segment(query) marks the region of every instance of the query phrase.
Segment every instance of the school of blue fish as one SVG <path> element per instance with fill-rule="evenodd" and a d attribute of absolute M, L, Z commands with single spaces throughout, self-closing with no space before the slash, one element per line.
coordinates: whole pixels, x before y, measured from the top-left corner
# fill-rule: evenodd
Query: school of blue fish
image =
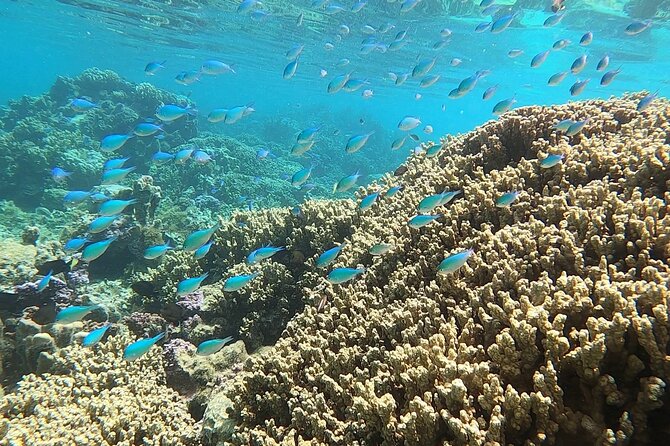
<path fill-rule="evenodd" d="M 90 200 L 98 204 L 98 214 L 89 223 L 87 233 L 67 241 L 62 248 L 70 255 L 80 252 L 79 261 L 92 262 L 101 257 L 115 240 L 114 236 L 93 242 L 91 234 L 103 233 L 120 220 L 123 213 L 138 202 L 135 198 L 115 199 L 98 192 L 72 190 L 65 195 L 64 202 L 71 207 Z M 389 71 L 385 78 L 375 79 L 354 77 L 355 69 L 330 76 L 325 68 L 312 75 L 328 80 L 326 91 L 331 94 L 359 92 L 365 100 L 373 98 L 375 83 L 392 81 L 397 86 L 413 82 L 421 89 L 433 88 L 440 83 L 441 75 L 434 72 L 442 56 L 427 57 L 419 51 L 414 64 L 405 71 Z M 175 104 L 163 104 L 156 109 L 155 116 L 138 123 L 126 133 L 106 135 L 98 145 L 102 152 L 112 154 L 133 138 L 160 138 L 170 123 L 184 119 L 196 119 L 203 114 L 194 107 Z M 398 23 L 379 26 L 364 25 L 360 31 L 364 35 L 360 47 L 360 54 L 392 52 L 411 44 L 411 26 L 403 22 L 403 14 L 416 8 L 423 0 L 398 0 Z M 447 205 L 462 196 L 463 190 L 445 190 L 422 197 L 407 225 L 414 230 L 439 223 Z M 215 242 L 214 237 L 219 225 L 189 233 L 180 248 L 167 243 L 146 247 L 143 258 L 150 260 L 159 259 L 171 250 L 180 249 L 199 259 L 206 257 Z M 313 264 L 316 269 L 328 270 L 324 278 L 332 285 L 343 285 L 366 273 L 363 266 L 330 268 L 350 242 L 333 240 L 333 247 L 319 254 Z M 491 18 L 474 26 L 471 33 L 509 33 L 518 13 L 497 14 L 502 7 L 493 0 L 480 0 L 481 15 Z M 207 59 L 197 67 L 179 71 L 174 78 L 180 85 L 191 85 L 205 76 L 237 75 L 234 64 L 216 59 Z M 570 96 L 579 96 L 589 85 L 590 79 L 577 77 L 591 62 L 592 55 L 585 51 L 571 65 L 547 78 L 547 86 L 558 87 L 571 75 L 576 77 L 569 89 Z M 253 103 L 232 105 L 211 110 L 204 117 L 210 123 L 237 124 L 256 111 Z M 204 164 L 213 160 L 210 155 L 194 146 L 171 153 L 159 150 L 151 157 L 154 164 L 194 162 Z M 130 158 L 111 158 L 102 165 L 101 185 L 114 185 L 126 181 L 136 168 L 127 164 Z M 424 123 L 424 133 L 432 134 L 432 126 L 423 122 L 419 116 L 398 116 L 397 129 L 401 135 L 391 143 L 390 150 L 400 150 L 408 141 L 420 139 L 412 132 Z M 316 145 L 322 127 L 307 123 L 292 141 L 285 141 L 291 147 L 290 156 L 300 159 Z M 461 269 L 476 252 L 469 247 L 448 253 L 437 267 L 437 274 L 450 275 Z M 307 43 L 298 43 L 286 49 L 287 63 L 281 72 L 283 80 L 295 82 L 295 75 L 302 70 L 301 57 Z M 123 358 L 128 361 L 138 360 L 169 334 L 167 330 L 152 337 L 138 340 L 125 348 Z M 457 100 L 471 93 L 482 79 L 491 73 L 492 68 L 478 70 L 461 80 L 447 95 L 449 99 Z M 79 321 L 96 311 L 105 310 L 102 305 L 68 306 L 57 313 L 54 323 L 67 324 Z M 382 206 L 402 191 L 402 184 L 365 195 L 359 202 L 359 211 L 364 212 L 374 206 Z M 327 14 L 357 14 L 367 6 L 367 1 L 356 1 L 350 7 L 326 0 L 314 0 L 310 6 Z M 532 56 L 527 69 L 539 69 L 554 53 L 574 44 L 568 38 L 547 42 L 547 49 Z M 284 251 L 287 247 L 268 244 L 251 251 L 246 258 L 247 265 L 252 268 Z M 600 86 L 609 86 L 623 70 L 622 65 L 610 71 L 610 55 L 604 54 L 597 59 L 596 71 L 601 74 Z M 241 0 L 236 11 L 255 20 L 262 20 L 270 14 L 259 0 Z M 176 285 L 175 294 L 180 297 L 196 292 L 210 276 L 208 271 L 196 277 L 185 277 Z M 349 155 L 364 150 L 376 133 L 371 130 L 351 135 L 342 150 Z M 249 286 L 261 273 L 228 276 L 222 285 L 225 292 L 237 292 Z M 576 121 L 567 119 L 555 124 L 555 131 L 570 137 L 580 134 L 589 120 Z M 196 354 L 203 356 L 215 354 L 232 341 L 233 337 L 203 341 L 197 348 Z M 294 188 L 307 187 L 315 166 L 309 164 L 286 178 Z M 357 187 L 362 174 L 358 171 L 342 178 L 333 185 L 332 193 L 346 193 Z M 498 208 L 508 208 L 524 197 L 522 191 L 511 190 L 498 194 L 493 204 Z M 106 321 L 102 326 L 88 333 L 83 340 L 83 346 L 92 347 L 102 341 L 112 324 Z M 81 95 L 68 103 L 74 112 L 84 114 L 99 106 L 89 98 Z M 622 30 L 627 36 L 634 37 L 647 31 L 652 25 L 651 20 L 633 21 Z M 548 29 L 559 24 L 568 12 L 561 1 L 553 14 L 548 14 L 542 26 Z M 143 69 L 147 76 L 161 76 L 170 64 L 169 60 L 149 61 Z M 565 160 L 565 153 L 553 153 L 537 161 L 540 169 L 553 169 Z M 515 95 L 498 101 L 491 109 L 492 115 L 499 116 L 511 110 L 517 101 Z M 448 44 L 453 33 L 449 28 L 435 29 L 434 50 L 439 51 Z M 381 240 L 367 250 L 375 258 L 392 253 L 396 247 Z M 411 153 L 435 157 L 443 146 L 438 144 L 413 148 Z M 56 166 L 51 169 L 52 179 L 62 183 L 74 174 Z M 501 85 L 497 84 L 484 89 L 481 103 L 494 99 Z M 42 292 L 48 288 L 54 272 L 50 271 L 37 282 L 37 291 Z M 642 98 L 637 105 L 638 112 L 646 109 L 658 95 L 654 92 Z M 587 47 L 597 36 L 585 29 L 577 45 Z M 525 54 L 522 48 L 500 49 L 508 58 L 516 58 Z M 342 22 L 335 35 L 342 37 L 353 32 L 352 26 Z M 276 158 L 268 149 L 258 149 L 257 159 Z M 344 54 L 336 66 L 345 67 L 351 63 L 353 55 Z M 462 57 L 449 58 L 449 66 L 456 67 L 463 63 Z M 303 12 L 295 17 L 293 26 L 303 26 L 304 16 Z M 335 44 L 327 41 L 326 50 L 335 50 Z M 301 214 L 299 206 L 290 211 L 297 216 Z"/>

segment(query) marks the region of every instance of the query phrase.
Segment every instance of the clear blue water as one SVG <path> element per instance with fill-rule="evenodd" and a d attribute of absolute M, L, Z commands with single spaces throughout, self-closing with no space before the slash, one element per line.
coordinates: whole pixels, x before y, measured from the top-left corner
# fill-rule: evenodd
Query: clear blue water
<path fill-rule="evenodd" d="M 311 125 L 315 108 L 339 123 L 344 131 L 355 128 L 360 117 L 371 117 L 393 131 L 402 115 L 415 115 L 434 128 L 433 136 L 466 131 L 494 117 L 490 111 L 497 100 L 515 96 L 518 101 L 514 106 L 563 103 L 572 99 L 568 89 L 577 77 L 570 74 L 558 88 L 545 84 L 551 74 L 568 69 L 575 58 L 582 54 L 589 55 L 588 66 L 578 77 L 592 81 L 577 99 L 604 97 L 645 89 L 667 96 L 670 89 L 668 84 L 670 33 L 664 19 L 654 19 L 651 28 L 636 36 L 625 35 L 624 28 L 635 20 L 622 11 L 624 3 L 580 2 L 569 3 L 564 19 L 556 27 L 543 27 L 544 20 L 552 14 L 546 1 L 531 8 L 509 7 L 520 14 L 508 29 L 499 34 L 473 32 L 476 25 L 491 19 L 476 12 L 460 16 L 434 13 L 438 1 L 424 0 L 412 12 L 400 13 L 399 3 L 371 0 L 358 14 L 347 11 L 332 15 L 318 15 L 320 22 L 310 21 L 311 1 L 298 1 L 280 8 L 281 2 L 265 3 L 270 16 L 257 22 L 248 14 L 236 14 L 237 2 L 224 1 L 198 7 L 178 2 L 77 0 L 5 1 L 0 5 L 0 23 L 4 37 L 0 43 L 3 64 L 0 68 L 0 104 L 25 94 L 36 95 L 48 89 L 58 75 L 75 76 L 88 67 L 111 69 L 133 82 L 148 82 L 171 91 L 189 93 L 202 111 L 254 101 L 257 112 L 246 126 L 225 131 L 254 131 L 254 125 L 276 116 L 289 116 Z M 408 29 L 408 43 L 401 51 L 360 55 L 363 25 L 369 24 L 377 28 L 386 23 L 396 26 L 386 34 L 375 33 L 380 42 L 390 43 L 398 31 Z M 398 88 L 386 77 L 389 71 L 409 71 L 418 57 L 438 57 L 434 72 L 443 76 L 432 88 L 418 89 L 418 79 L 411 79 Z M 214 58 L 235 65 L 238 74 L 206 78 L 186 88 L 173 81 L 179 71 L 199 68 L 203 60 Z M 328 94 L 325 87 L 332 76 L 353 70 L 354 76 L 369 79 L 374 98 L 364 100 L 360 92 Z M 484 68 L 492 71 L 472 92 L 459 100 L 447 99 L 447 93 L 465 78 Z M 305 44 L 296 76 L 288 81 L 282 79 L 286 51 L 295 44 Z M 610 70 L 621 66 L 622 72 L 608 87 L 599 86 L 600 73 L 595 71 L 596 62 L 607 53 L 611 57 Z M 530 59 L 563 37 L 573 42 L 564 50 L 552 52 L 542 67 L 530 69 Z M 166 68 L 150 79 L 142 72 L 146 62 L 167 59 Z M 451 42 L 439 51 L 431 49 L 445 26 L 453 31 Z M 481 96 L 485 88 L 501 84 L 494 99 L 483 103 Z M 577 43 L 585 31 L 593 31 L 593 42 L 584 48 Z M 347 24 L 352 32 L 338 41 L 338 26 Z M 506 54 L 512 48 L 524 49 L 524 55 L 513 59 Z M 300 10 L 308 13 L 302 27 L 295 26 Z M 341 58 L 350 58 L 350 65 L 341 69 L 335 66 Z M 456 56 L 464 61 L 459 67 L 450 67 L 450 60 Z M 319 68 L 328 70 L 328 77 L 319 78 Z M 328 52 L 323 46 L 331 41 L 336 47 Z M 417 92 L 423 95 L 421 100 L 414 99 Z M 353 2 L 342 2 L 348 9 Z"/>

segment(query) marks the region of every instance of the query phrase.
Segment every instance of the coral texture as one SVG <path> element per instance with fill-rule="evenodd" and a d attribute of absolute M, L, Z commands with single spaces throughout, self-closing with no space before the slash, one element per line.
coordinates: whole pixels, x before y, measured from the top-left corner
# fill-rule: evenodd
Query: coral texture
<path fill-rule="evenodd" d="M 329 286 L 318 271 L 296 272 L 288 268 L 285 275 L 302 281 L 306 302 L 327 302 L 321 311 L 309 305 L 289 323 L 274 349 L 249 359 L 244 372 L 227 385 L 228 402 L 217 400 L 219 410 L 206 410 L 209 441 L 246 445 L 299 444 L 359 445 L 508 444 L 661 444 L 668 435 L 669 330 L 670 232 L 670 146 L 669 104 L 659 100 L 643 112 L 636 111 L 637 95 L 627 98 L 518 109 L 461 137 L 442 140 L 443 148 L 436 157 L 415 156 L 407 162 L 404 175 L 367 188 L 369 193 L 401 182 L 406 189 L 362 212 L 335 266 L 366 265 L 366 273 L 349 284 Z M 419 230 L 406 225 L 422 198 L 446 189 L 464 191 L 453 203 L 438 209 L 445 217 Z M 437 266 L 448 254 L 472 247 L 475 252 L 464 267 L 452 274 L 438 274 Z M 560 119 L 590 119 L 581 133 L 569 138 L 553 128 Z M 392 243 L 396 249 L 382 257 L 370 257 L 368 248 L 378 242 Z M 519 199 L 509 207 L 496 207 L 496 199 L 509 190 L 520 191 Z M 566 155 L 561 164 L 542 170 L 539 159 L 558 153 Z M 276 234 L 273 228 L 255 228 L 256 233 Z"/>
<path fill-rule="evenodd" d="M 197 430 L 184 402 L 176 392 L 166 387 L 161 349 L 156 347 L 144 357 L 132 363 L 124 362 L 121 356 L 123 349 L 131 340 L 127 335 L 119 335 L 108 339 L 92 349 L 75 345 L 59 350 L 53 356 L 49 373 L 40 376 L 27 374 L 20 382 L 16 391 L 5 396 L 0 402 L 0 444 L 7 445 L 21 444 L 63 446 L 68 445 L 198 445 Z"/>

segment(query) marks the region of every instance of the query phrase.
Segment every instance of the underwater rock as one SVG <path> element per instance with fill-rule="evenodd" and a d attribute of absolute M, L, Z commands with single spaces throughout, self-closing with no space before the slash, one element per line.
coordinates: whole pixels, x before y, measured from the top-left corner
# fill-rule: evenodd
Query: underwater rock
<path fill-rule="evenodd" d="M 27 245 L 36 245 L 40 235 L 40 229 L 35 226 L 28 226 L 23 230 L 22 235 L 22 242 Z"/>
<path fill-rule="evenodd" d="M 519 108 L 463 136 L 443 141 L 444 147 L 435 158 L 412 157 L 401 177 L 403 192 L 368 209 L 351 234 L 348 245 L 338 257 L 338 265 L 366 264 L 367 272 L 351 284 L 305 290 L 315 303 L 326 297 L 322 310 L 308 306 L 293 318 L 272 351 L 251 357 L 238 377 L 225 384 L 223 407 L 214 398 L 203 420 L 207 442 L 247 445 L 261 438 L 272 444 L 299 437 L 313 443 L 337 445 L 360 444 L 596 444 L 607 438 L 630 444 L 659 444 L 665 441 L 670 407 L 665 403 L 670 376 L 669 347 L 670 216 L 667 212 L 670 184 L 670 104 L 660 99 L 642 113 L 635 111 L 639 94 L 620 99 L 577 102 L 559 106 Z M 446 190 L 463 190 L 460 198 L 439 209 L 447 218 L 417 231 L 406 224 L 423 197 Z M 475 251 L 459 272 L 438 275 L 437 266 L 449 254 L 471 247 Z M 567 138 L 552 127 L 562 119 L 584 120 L 590 121 L 581 134 Z M 378 241 L 392 242 L 396 249 L 380 258 L 370 259 L 367 249 Z M 540 169 L 539 161 L 551 153 L 566 155 L 562 163 L 550 169 Z M 510 190 L 521 192 L 511 207 L 496 207 L 498 196 Z M 253 231 L 273 234 L 271 222 Z M 372 184 L 368 192 L 387 186 Z"/>
<path fill-rule="evenodd" d="M 34 277 L 34 266 L 37 255 L 37 250 L 35 246 L 23 244 L 8 238 L 0 240 L 0 275 L 3 279 L 3 286 L 8 286 L 15 285 L 26 282 Z"/>
<path fill-rule="evenodd" d="M 138 201 L 133 206 L 133 214 L 137 222 L 142 225 L 147 225 L 152 223 L 155 216 L 156 211 L 161 199 L 161 188 L 153 184 L 153 178 L 147 175 L 143 175 L 133 183 L 133 192 L 132 197 Z"/>

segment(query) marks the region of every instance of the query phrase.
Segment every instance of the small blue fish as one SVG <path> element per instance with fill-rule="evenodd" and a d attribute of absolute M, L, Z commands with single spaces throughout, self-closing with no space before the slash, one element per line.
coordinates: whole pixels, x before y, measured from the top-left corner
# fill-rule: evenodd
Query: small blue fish
<path fill-rule="evenodd" d="M 502 32 L 509 27 L 516 16 L 516 13 L 512 14 L 509 14 L 501 17 L 494 21 L 491 25 L 491 33 L 497 34 Z"/>
<path fill-rule="evenodd" d="M 383 243 L 379 243 L 374 245 L 369 249 L 369 253 L 374 256 L 381 256 L 389 252 L 394 248 L 394 244 Z"/>
<path fill-rule="evenodd" d="M 205 273 L 200 276 L 192 278 L 188 278 L 183 280 L 178 283 L 177 288 L 177 296 L 183 296 L 192 293 L 198 290 L 204 280 L 208 277 L 209 273 Z"/>
<path fill-rule="evenodd" d="M 561 22 L 561 20 L 565 17 L 565 13 L 557 13 L 550 16 L 544 21 L 543 26 L 546 27 L 552 27 L 556 25 Z"/>
<path fill-rule="evenodd" d="M 103 240 L 86 246 L 82 252 L 81 260 L 88 262 L 90 262 L 98 258 L 104 254 L 109 247 L 112 242 L 116 240 L 116 236 Z"/>
<path fill-rule="evenodd" d="M 283 76 L 282 74 L 283 79 L 288 80 L 294 77 L 297 71 L 299 61 L 296 59 L 287 64 L 285 68 L 284 67 Z"/>
<path fill-rule="evenodd" d="M 136 199 L 124 200 L 113 199 L 103 202 L 99 207 L 98 215 L 105 216 L 113 216 L 119 214 L 125 210 L 125 208 L 136 203 L 137 201 Z"/>
<path fill-rule="evenodd" d="M 196 150 L 193 154 L 192 157 L 194 161 L 195 162 L 199 164 L 205 164 L 211 161 L 212 157 L 208 154 L 205 152 L 200 150 Z"/>
<path fill-rule="evenodd" d="M 312 127 L 303 130 L 298 134 L 297 139 L 297 143 L 301 144 L 305 144 L 309 142 L 313 141 L 316 135 L 319 131 L 321 127 Z"/>
<path fill-rule="evenodd" d="M 197 249 L 194 253 L 194 258 L 197 260 L 204 258 L 208 253 L 210 251 L 211 247 L 213 244 L 213 242 L 209 242 Z"/>
<path fill-rule="evenodd" d="M 104 231 L 110 227 L 114 222 L 117 218 L 116 214 L 111 216 L 101 216 L 96 218 L 90 223 L 88 227 L 88 231 L 92 233 L 99 233 Z"/>
<path fill-rule="evenodd" d="M 139 358 L 145 354 L 161 339 L 166 336 L 167 332 L 163 332 L 151 338 L 141 339 L 132 343 L 125 348 L 123 354 L 123 359 L 127 361 L 133 361 Z"/>
<path fill-rule="evenodd" d="M 557 130 L 561 132 L 566 132 L 568 129 L 575 121 L 574 121 L 570 119 L 565 119 L 553 125 L 553 127 Z"/>
<path fill-rule="evenodd" d="M 233 276 L 228 278 L 224 283 L 224 291 L 228 292 L 237 291 L 243 288 L 249 284 L 253 279 L 257 277 L 260 273 L 257 272 L 252 274 Z"/>
<path fill-rule="evenodd" d="M 361 175 L 357 172 L 356 174 L 350 175 L 342 178 L 334 185 L 333 189 L 333 193 L 344 192 L 348 191 L 350 189 L 355 186 L 357 182 Z"/>
<path fill-rule="evenodd" d="M 159 61 L 152 61 L 154 62 L 149 62 L 145 67 L 144 71 L 146 75 L 152 76 L 156 74 L 157 72 L 165 67 L 164 64 L 168 61 L 157 62 Z"/>
<path fill-rule="evenodd" d="M 219 225 L 217 224 L 211 228 L 195 231 L 187 236 L 185 240 L 183 245 L 183 249 L 190 252 L 195 251 L 202 246 L 209 242 L 210 239 L 219 227 Z"/>
<path fill-rule="evenodd" d="M 352 73 L 345 73 L 347 74 L 342 74 L 335 77 L 329 83 L 327 87 L 327 92 L 332 94 L 337 92 L 341 90 L 349 79 Z"/>
<path fill-rule="evenodd" d="M 160 149 L 152 155 L 152 161 L 156 164 L 163 164 L 171 161 L 176 157 L 174 156 L 176 155 L 164 152 L 163 153 Z"/>
<path fill-rule="evenodd" d="M 544 169 L 547 169 L 555 166 L 560 163 L 561 163 L 564 158 L 564 154 L 551 154 L 544 158 L 540 163 L 540 167 Z"/>
<path fill-rule="evenodd" d="M 401 191 L 403 186 L 401 185 L 397 185 L 388 189 L 388 190 L 385 195 L 386 197 L 390 198 L 392 197 L 400 191 Z"/>
<path fill-rule="evenodd" d="M 291 208 L 291 214 L 294 216 L 298 218 L 304 218 L 304 214 L 301 209 L 300 206 L 293 206 L 295 207 Z"/>
<path fill-rule="evenodd" d="M 609 65 L 610 61 L 610 59 L 608 55 L 604 55 L 599 61 L 596 68 L 597 71 L 602 71 L 606 69 Z"/>
<path fill-rule="evenodd" d="M 89 305 L 87 306 L 70 306 L 59 311 L 56 315 L 54 323 L 61 324 L 69 324 L 74 322 L 79 321 L 92 312 L 102 307 L 99 305 Z"/>
<path fill-rule="evenodd" d="M 464 266 L 470 256 L 474 253 L 474 249 L 469 249 L 451 255 L 445 258 L 438 266 L 438 273 L 445 274 L 450 274 L 455 272 L 463 266 Z"/>
<path fill-rule="evenodd" d="M 481 33 L 487 30 L 492 24 L 492 22 L 481 22 L 475 27 L 474 31 L 477 33 Z"/>
<path fill-rule="evenodd" d="M 195 353 L 200 356 L 206 356 L 214 354 L 221 350 L 225 345 L 232 341 L 233 337 L 229 336 L 222 339 L 214 339 L 205 341 L 199 344 Z"/>
<path fill-rule="evenodd" d="M 103 171 L 122 168 L 124 165 L 129 159 L 130 158 L 127 157 L 123 158 L 118 158 L 109 160 L 104 163 L 103 167 Z"/>
<path fill-rule="evenodd" d="M 570 45 L 571 41 L 568 39 L 559 39 L 552 44 L 552 48 L 556 50 L 560 50 Z"/>
<path fill-rule="evenodd" d="M 374 131 L 368 133 L 352 136 L 348 141 L 345 148 L 345 152 L 349 154 L 354 153 L 358 151 L 366 144 L 369 139 L 374 133 Z"/>
<path fill-rule="evenodd" d="M 248 254 L 246 261 L 250 265 L 256 264 L 263 260 L 270 258 L 279 252 L 285 250 L 285 247 L 274 247 L 269 245 L 257 249 Z"/>
<path fill-rule="evenodd" d="M 590 79 L 585 79 L 587 80 L 579 80 L 574 83 L 570 88 L 570 92 L 571 96 L 576 96 L 582 93 L 583 91 L 590 81 Z"/>
<path fill-rule="evenodd" d="M 585 67 L 587 63 L 587 56 L 586 54 L 582 54 L 582 55 L 575 59 L 572 64 L 570 69 L 573 74 L 577 74 L 581 72 Z"/>
<path fill-rule="evenodd" d="M 587 32 L 580 38 L 580 45 L 585 46 L 589 45 L 592 41 L 593 39 L 593 35 L 591 31 Z"/>
<path fill-rule="evenodd" d="M 328 266 L 334 262 L 344 246 L 345 246 L 345 242 L 340 245 L 332 248 L 326 251 L 320 255 L 317 259 L 315 263 L 318 268 L 324 268 Z"/>
<path fill-rule="evenodd" d="M 305 183 L 310 177 L 314 166 L 312 166 L 304 168 L 294 173 L 291 179 L 291 184 L 295 187 L 299 187 Z"/>
<path fill-rule="evenodd" d="M 626 27 L 624 31 L 626 35 L 633 36 L 639 34 L 650 28 L 652 24 L 652 20 L 646 20 L 644 21 L 637 21 L 630 24 Z"/>
<path fill-rule="evenodd" d="M 482 96 L 483 101 L 484 100 L 488 100 L 492 98 L 495 94 L 499 86 L 500 85 L 495 85 L 486 89 Z"/>
<path fill-rule="evenodd" d="M 256 153 L 256 158 L 260 160 L 266 159 L 269 156 L 274 158 L 275 157 L 269 150 L 265 149 L 258 149 Z"/>
<path fill-rule="evenodd" d="M 65 194 L 64 200 L 65 204 L 77 204 L 82 202 L 86 200 L 90 196 L 90 192 L 82 191 L 70 191 Z"/>
<path fill-rule="evenodd" d="M 562 71 L 564 72 L 559 72 L 552 75 L 548 80 L 547 84 L 550 86 L 558 86 L 565 78 L 568 74 L 568 71 Z"/>
<path fill-rule="evenodd" d="M 406 141 L 407 137 L 408 136 L 403 136 L 405 137 L 398 138 L 392 142 L 391 149 L 392 150 L 398 150 L 401 148 L 402 148 Z"/>
<path fill-rule="evenodd" d="M 179 72 L 175 78 L 175 81 L 183 85 L 190 85 L 200 80 L 202 72 L 198 70 L 191 70 L 189 71 L 183 71 Z"/>
<path fill-rule="evenodd" d="M 197 114 L 196 110 L 189 106 L 183 107 L 173 104 L 167 104 L 159 107 L 156 111 L 156 116 L 162 121 L 167 122 L 171 122 L 183 117 L 189 115 L 193 116 Z"/>
<path fill-rule="evenodd" d="M 422 215 L 420 214 L 413 217 L 409 220 L 408 225 L 412 228 L 417 229 L 421 228 L 442 217 L 442 214 L 432 215 Z"/>
<path fill-rule="evenodd" d="M 65 171 L 65 170 L 59 167 L 55 167 L 51 169 L 51 173 L 52 179 L 56 182 L 61 182 L 68 178 L 68 177 L 72 175 L 72 172 Z"/>
<path fill-rule="evenodd" d="M 552 50 L 546 50 L 535 55 L 532 59 L 530 64 L 531 68 L 536 68 L 542 65 L 546 60 L 551 51 Z"/>
<path fill-rule="evenodd" d="M 92 331 L 85 336 L 81 344 L 85 347 L 91 347 L 95 345 L 100 341 L 107 331 L 111 326 L 111 323 L 107 323 L 102 326 Z"/>
<path fill-rule="evenodd" d="M 53 270 L 49 270 L 49 272 L 40 280 L 38 284 L 37 291 L 38 293 L 41 292 L 48 287 L 48 286 L 53 274 Z"/>
<path fill-rule="evenodd" d="M 649 107 L 654 100 L 658 95 L 658 92 L 652 94 L 648 94 L 641 99 L 640 100 L 637 105 L 636 109 L 639 113 Z"/>
<path fill-rule="evenodd" d="M 355 278 L 359 275 L 365 272 L 365 268 L 335 268 L 328 274 L 327 279 L 331 284 L 340 284 L 345 283 Z"/>
<path fill-rule="evenodd" d="M 359 209 L 361 210 L 365 210 L 373 206 L 379 197 L 380 193 L 376 192 L 368 195 L 362 199 L 359 205 Z"/>
<path fill-rule="evenodd" d="M 614 79 L 621 71 L 620 67 L 619 69 L 609 71 L 604 74 L 601 79 L 600 84 L 600 85 L 605 86 L 609 85 Z"/>
<path fill-rule="evenodd" d="M 429 195 L 423 198 L 420 202 L 418 206 L 418 212 L 424 214 L 431 212 L 437 207 L 448 203 L 457 195 L 461 192 L 460 190 L 454 191 L 449 191 L 445 189 L 442 193 Z"/>
<path fill-rule="evenodd" d="M 500 208 L 508 207 L 515 201 L 516 201 L 519 195 L 519 192 L 515 191 L 511 191 L 504 194 L 498 198 L 496 200 L 496 206 Z"/>
<path fill-rule="evenodd" d="M 493 108 L 492 113 L 499 116 L 500 115 L 505 113 L 511 109 L 513 105 L 517 102 L 515 98 L 513 97 L 501 101 L 496 104 Z"/>
<path fill-rule="evenodd" d="M 192 155 L 195 149 L 191 148 L 187 148 L 185 149 L 179 150 L 175 155 L 174 159 L 176 163 L 183 163 L 187 161 Z"/>
<path fill-rule="evenodd" d="M 118 183 L 124 180 L 129 173 L 133 172 L 137 168 L 133 166 L 133 167 L 114 169 L 109 170 L 104 172 L 102 176 L 101 185 L 109 185 Z"/>
<path fill-rule="evenodd" d="M 74 99 L 70 102 L 70 107 L 77 113 L 85 112 L 94 108 L 98 107 L 98 105 L 92 102 L 87 99 L 81 97 Z"/>
<path fill-rule="evenodd" d="M 398 124 L 398 128 L 402 131 L 410 131 L 416 128 L 417 127 L 421 124 L 421 120 L 419 118 L 412 116 L 405 116 Z"/>
<path fill-rule="evenodd" d="M 133 132 L 135 135 L 144 137 L 151 136 L 159 132 L 162 132 L 163 130 L 162 126 L 149 122 L 142 122 L 137 124 L 133 130 Z"/>
<path fill-rule="evenodd" d="M 119 149 L 130 139 L 134 137 L 134 135 L 120 134 L 112 134 L 106 136 L 101 140 L 100 145 L 100 149 L 104 152 L 111 152 Z"/>
<path fill-rule="evenodd" d="M 437 58 L 427 58 L 423 59 L 417 63 L 414 67 L 412 71 L 412 77 L 422 77 L 426 75 L 434 66 L 436 62 Z"/>
<path fill-rule="evenodd" d="M 581 132 L 588 121 L 588 119 L 585 120 L 572 122 L 568 127 L 565 132 L 567 136 L 573 136 Z"/>
<path fill-rule="evenodd" d="M 89 240 L 86 238 L 74 238 L 69 240 L 65 243 L 63 248 L 66 253 L 71 253 L 79 251 Z"/>
<path fill-rule="evenodd" d="M 158 258 L 162 256 L 169 250 L 174 249 L 170 245 L 166 244 L 161 245 L 157 245 L 151 246 L 145 249 L 143 256 L 145 259 L 152 260 Z"/>

